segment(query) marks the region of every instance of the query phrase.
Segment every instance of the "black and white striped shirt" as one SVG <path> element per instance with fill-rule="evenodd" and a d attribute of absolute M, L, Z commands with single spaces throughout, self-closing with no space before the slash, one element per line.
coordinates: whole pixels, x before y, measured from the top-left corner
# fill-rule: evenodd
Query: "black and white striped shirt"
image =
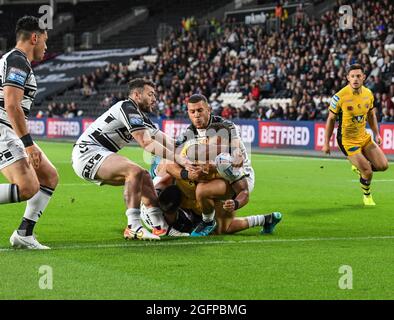
<path fill-rule="evenodd" d="M 27 119 L 36 94 L 37 88 L 36 80 L 29 61 L 24 53 L 16 48 L 1 56 L 0 63 L 0 125 L 5 125 L 9 127 L 12 127 L 5 109 L 4 96 L 3 90 L 5 86 L 12 86 L 20 89 L 24 91 L 24 93 L 21 105 L 25 115 L 25 119 Z"/>
<path fill-rule="evenodd" d="M 132 99 L 116 102 L 112 107 L 93 122 L 88 128 L 79 138 L 76 143 L 76 145 L 81 144 L 92 145 L 100 145 L 113 152 L 117 152 L 133 140 L 131 133 L 138 130 L 147 129 L 154 135 L 158 130 L 153 123 L 144 113 L 140 111 L 136 103 Z"/>

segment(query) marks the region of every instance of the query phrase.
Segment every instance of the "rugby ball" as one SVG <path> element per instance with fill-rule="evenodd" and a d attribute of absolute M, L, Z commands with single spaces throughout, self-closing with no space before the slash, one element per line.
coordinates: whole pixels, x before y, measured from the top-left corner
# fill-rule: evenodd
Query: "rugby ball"
<path fill-rule="evenodd" d="M 240 179 L 243 174 L 243 170 L 241 166 L 241 168 L 234 168 L 232 165 L 232 156 L 228 153 L 220 153 L 215 159 L 215 164 L 217 171 L 221 177 L 230 182 L 233 182 L 239 179 Z"/>

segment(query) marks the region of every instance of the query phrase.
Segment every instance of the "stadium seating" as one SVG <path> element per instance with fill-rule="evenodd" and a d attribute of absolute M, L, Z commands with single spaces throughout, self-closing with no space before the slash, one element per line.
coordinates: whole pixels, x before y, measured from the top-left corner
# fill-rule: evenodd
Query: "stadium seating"
<path fill-rule="evenodd" d="M 373 12 L 379 12 L 382 5 L 380 1 L 360 2 L 354 4 L 354 12 L 371 21 L 371 29 L 366 29 L 355 20 L 357 37 L 350 37 L 350 33 L 342 33 L 343 37 L 338 37 L 335 22 L 339 20 L 338 7 L 328 10 L 316 19 L 312 17 L 301 21 L 294 19 L 283 20 L 281 32 L 269 32 L 262 26 L 237 24 L 232 21 L 214 21 L 207 25 L 202 25 L 201 21 L 188 32 L 181 28 L 181 19 L 195 13 L 202 14 L 208 10 L 214 10 L 208 5 L 208 1 L 176 1 L 174 5 L 167 2 L 150 10 L 150 15 L 147 20 L 122 32 L 103 43 L 100 47 L 133 47 L 148 45 L 155 47 L 147 59 L 131 61 L 129 68 L 131 73 L 126 77 L 147 76 L 155 80 L 158 86 L 158 93 L 160 116 L 170 117 L 177 116 L 186 116 L 183 104 L 192 93 L 199 92 L 212 97 L 213 104 L 219 102 L 219 111 L 225 104 L 239 110 L 249 101 L 249 109 L 255 111 L 246 113 L 248 117 L 260 117 L 264 120 L 268 112 L 270 119 L 286 119 L 286 112 L 271 113 L 271 107 L 282 109 L 294 108 L 300 116 L 299 120 L 324 120 L 327 114 L 327 105 L 332 95 L 346 84 L 345 70 L 348 63 L 362 62 L 369 76 L 365 84 L 375 92 L 377 109 L 380 117 L 384 107 L 393 108 L 389 102 L 394 96 L 394 41 L 393 6 L 388 6 L 381 20 L 374 19 Z M 67 93 L 54 99 L 59 102 L 63 99 L 76 98 L 75 102 L 89 115 L 94 116 L 101 113 L 100 102 L 109 94 L 125 93 L 127 89 L 126 85 L 113 86 L 107 83 L 98 85 L 98 93 L 88 98 L 74 93 Z M 175 32 L 156 47 L 157 35 L 157 28 L 162 21 L 173 27 Z M 250 93 L 254 96 L 252 102 L 246 98 Z M 47 102 L 36 108 L 45 109 Z M 388 95 L 388 99 L 382 99 L 382 94 Z"/>

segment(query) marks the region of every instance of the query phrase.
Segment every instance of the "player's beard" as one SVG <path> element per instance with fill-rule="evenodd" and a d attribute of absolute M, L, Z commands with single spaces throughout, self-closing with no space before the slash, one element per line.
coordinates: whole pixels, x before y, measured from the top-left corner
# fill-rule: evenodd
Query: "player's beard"
<path fill-rule="evenodd" d="M 150 113 L 152 110 L 152 108 L 151 107 L 148 99 L 143 99 L 139 105 L 139 108 L 144 112 Z"/>

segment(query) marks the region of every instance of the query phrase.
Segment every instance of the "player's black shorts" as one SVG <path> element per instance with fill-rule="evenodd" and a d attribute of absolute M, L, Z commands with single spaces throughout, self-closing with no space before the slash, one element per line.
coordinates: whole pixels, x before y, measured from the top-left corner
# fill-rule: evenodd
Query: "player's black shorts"
<path fill-rule="evenodd" d="M 177 212 L 177 218 L 175 222 L 172 227 L 181 232 L 187 233 L 191 233 L 195 228 L 202 220 L 201 216 L 197 215 L 191 210 L 179 208 Z"/>

